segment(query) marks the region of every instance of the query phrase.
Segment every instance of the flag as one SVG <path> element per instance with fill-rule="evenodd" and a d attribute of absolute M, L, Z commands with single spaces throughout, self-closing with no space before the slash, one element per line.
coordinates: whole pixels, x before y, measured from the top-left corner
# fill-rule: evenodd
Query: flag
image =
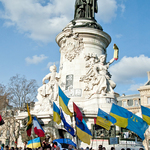
<path fill-rule="evenodd" d="M 115 43 L 113 47 L 114 51 L 114 57 L 112 57 L 116 60 L 118 60 L 118 57 L 119 49 Z"/>
<path fill-rule="evenodd" d="M 28 148 L 32 148 L 30 149 L 41 147 L 40 138 L 40 137 L 33 139 L 29 141 L 28 140 L 27 147 Z"/>
<path fill-rule="evenodd" d="M 81 122 L 83 118 L 81 111 L 80 110 L 74 102 L 73 103 L 73 107 L 75 115 Z"/>
<path fill-rule="evenodd" d="M 93 129 L 95 130 L 104 129 L 104 128 L 96 124 L 96 118 L 94 118 L 94 128 Z"/>
<path fill-rule="evenodd" d="M 72 136 L 75 136 L 75 134 L 74 130 L 66 121 L 63 114 L 62 109 L 60 113 L 61 115 L 61 120 L 63 121 L 64 127 Z"/>
<path fill-rule="evenodd" d="M 96 124 L 103 127 L 104 128 L 108 130 L 110 130 L 110 127 L 113 122 L 113 124 L 116 123 L 116 119 L 102 110 L 99 108 L 98 111 L 97 117 Z"/>
<path fill-rule="evenodd" d="M 35 135 L 36 133 L 38 136 L 39 137 L 44 137 L 45 135 L 44 131 L 42 127 L 38 121 L 36 117 L 33 117 L 33 123 Z"/>
<path fill-rule="evenodd" d="M 70 111 L 68 107 L 68 103 L 70 99 L 70 98 L 67 97 L 63 92 L 59 86 L 59 104 L 62 108 L 62 109 L 64 112 L 72 117 L 73 113 L 71 112 Z"/>
<path fill-rule="evenodd" d="M 61 122 L 60 114 L 60 110 L 59 109 L 55 103 L 54 101 L 53 104 L 53 121 L 57 123 L 58 124 L 62 123 Z"/>
<path fill-rule="evenodd" d="M 28 137 L 29 136 L 31 136 L 32 123 L 32 119 L 28 105 L 27 103 L 27 107 L 28 117 L 27 129 L 26 129 Z"/>
<path fill-rule="evenodd" d="M 150 109 L 146 107 L 142 106 L 141 105 L 142 116 L 144 121 L 147 122 L 148 125 L 150 125 Z"/>
<path fill-rule="evenodd" d="M 131 116 L 128 120 L 128 126 L 125 128 L 129 129 L 129 130 L 134 132 L 135 133 L 143 140 L 145 139 L 144 134 L 145 132 L 148 128 L 149 127 L 147 123 L 141 118 L 134 114 L 133 113 L 132 118 Z"/>
<path fill-rule="evenodd" d="M 0 125 L 3 125 L 4 124 L 4 120 L 2 118 L 0 114 Z"/>
<path fill-rule="evenodd" d="M 113 103 L 112 106 L 110 113 L 111 116 L 115 118 L 117 122 L 114 124 L 120 127 L 126 128 L 128 124 L 128 118 L 132 117 L 133 113 L 124 108 Z"/>
<path fill-rule="evenodd" d="M 88 128 L 83 118 L 82 123 L 76 116 L 76 133 L 79 139 L 85 143 L 88 143 L 86 144 L 90 145 L 90 143 L 92 136 L 91 132 Z"/>

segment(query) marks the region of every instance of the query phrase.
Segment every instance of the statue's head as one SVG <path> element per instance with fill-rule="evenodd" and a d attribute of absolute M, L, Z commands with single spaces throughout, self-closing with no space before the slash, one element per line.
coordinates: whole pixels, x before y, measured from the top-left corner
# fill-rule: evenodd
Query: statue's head
<path fill-rule="evenodd" d="M 57 70 L 56 66 L 54 65 L 52 66 L 50 66 L 50 71 L 52 72 L 56 72 Z"/>
<path fill-rule="evenodd" d="M 100 62 L 104 63 L 106 58 L 106 55 L 103 54 L 99 56 L 99 58 Z"/>

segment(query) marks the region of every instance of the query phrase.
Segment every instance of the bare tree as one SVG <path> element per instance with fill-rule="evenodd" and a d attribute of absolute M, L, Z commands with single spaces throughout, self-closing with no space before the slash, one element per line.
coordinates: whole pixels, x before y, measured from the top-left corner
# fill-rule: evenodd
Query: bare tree
<path fill-rule="evenodd" d="M 6 93 L 6 87 L 4 85 L 0 84 L 0 111 L 6 107 L 7 103 L 7 99 L 8 93 Z"/>
<path fill-rule="evenodd" d="M 16 148 L 17 141 L 20 134 L 20 121 L 16 119 L 16 117 L 19 109 L 20 111 L 23 103 L 28 103 L 32 102 L 36 99 L 37 91 L 38 86 L 37 85 L 36 80 L 32 79 L 33 80 L 28 80 L 23 76 L 22 78 L 20 75 L 16 75 L 16 76 L 11 77 L 7 89 L 6 88 L 4 85 L 0 84 L 0 113 L 5 123 L 1 126 L 0 127 L 0 136 L 2 140 L 3 138 L 2 142 L 9 146 L 14 145 Z"/>
<path fill-rule="evenodd" d="M 8 85 L 8 89 L 9 95 L 8 94 L 10 104 L 16 107 L 21 108 L 23 103 L 29 103 L 35 101 L 37 93 L 37 89 L 38 87 L 36 81 L 37 80 L 31 79 L 32 80 L 28 80 L 23 76 L 24 77 L 20 77 L 20 75 L 17 75 L 12 77 L 11 76 L 10 81 Z"/>

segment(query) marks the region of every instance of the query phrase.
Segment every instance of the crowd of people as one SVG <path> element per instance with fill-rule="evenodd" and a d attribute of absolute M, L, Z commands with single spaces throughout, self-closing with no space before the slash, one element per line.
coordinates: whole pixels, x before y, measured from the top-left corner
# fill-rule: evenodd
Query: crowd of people
<path fill-rule="evenodd" d="M 78 148 L 78 149 L 73 147 L 72 145 L 64 146 L 67 148 L 62 148 L 61 144 L 57 142 L 51 143 L 51 144 L 47 142 L 43 141 L 41 145 L 42 146 L 33 150 L 95 150 L 91 147 L 92 148 L 86 147 L 85 149 L 83 148 Z M 25 141 L 24 143 L 24 147 L 18 147 L 20 148 L 9 147 L 7 144 L 6 146 L 3 144 L 1 145 L 0 150 L 32 150 L 32 149 L 27 147 L 27 143 Z M 106 150 L 106 148 L 101 145 L 99 145 L 97 150 Z M 121 148 L 123 149 L 119 149 L 122 150 L 132 150 L 129 148 Z M 115 147 L 111 147 L 110 150 L 115 150 Z M 144 150 L 143 148 L 139 148 L 139 150 Z"/>

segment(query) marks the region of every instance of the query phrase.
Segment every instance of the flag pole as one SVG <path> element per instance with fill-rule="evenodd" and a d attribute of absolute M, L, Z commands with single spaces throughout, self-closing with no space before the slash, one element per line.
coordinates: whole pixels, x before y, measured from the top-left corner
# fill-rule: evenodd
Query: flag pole
<path fill-rule="evenodd" d="M 79 148 L 78 144 L 78 140 L 77 131 L 77 129 L 75 133 L 76 133 L 76 146 L 77 144 L 76 148 L 78 149 Z M 74 115 L 75 127 L 76 129 L 76 122 L 75 113 L 74 111 Z"/>

